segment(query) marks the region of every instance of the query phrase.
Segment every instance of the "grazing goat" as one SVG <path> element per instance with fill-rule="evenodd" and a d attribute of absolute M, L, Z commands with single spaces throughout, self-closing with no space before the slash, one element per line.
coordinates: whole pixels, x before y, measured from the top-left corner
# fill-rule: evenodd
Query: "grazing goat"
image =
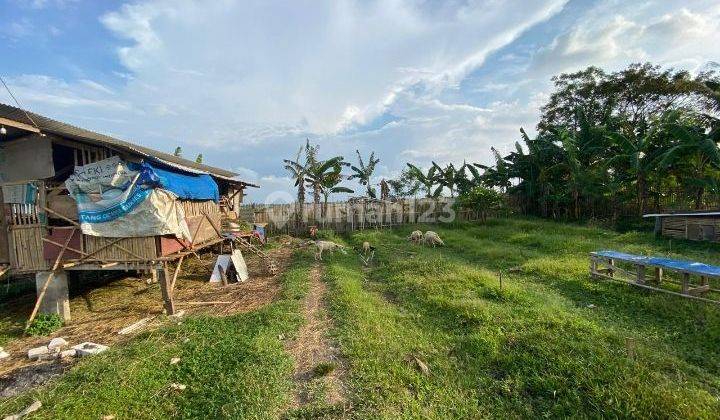
<path fill-rule="evenodd" d="M 373 259 L 376 248 L 366 241 L 364 241 L 362 245 L 362 254 L 360 257 L 363 262 L 363 263 L 366 267 L 372 260 Z"/>
<path fill-rule="evenodd" d="M 323 251 L 327 251 L 332 253 L 333 251 L 337 250 L 344 254 L 348 254 L 347 253 L 343 245 L 338 244 L 334 243 L 335 242 L 319 240 L 314 242 L 317 249 L 315 256 L 315 260 L 322 260 L 322 255 Z"/>
<path fill-rule="evenodd" d="M 416 230 L 412 232 L 408 238 L 408 240 L 409 240 L 415 243 L 420 243 L 423 239 L 423 235 L 422 231 Z"/>
<path fill-rule="evenodd" d="M 437 244 L 438 245 L 444 246 L 444 243 L 436 232 L 432 231 L 428 231 L 424 234 L 423 241 L 426 244 L 432 245 L 434 248 Z"/>

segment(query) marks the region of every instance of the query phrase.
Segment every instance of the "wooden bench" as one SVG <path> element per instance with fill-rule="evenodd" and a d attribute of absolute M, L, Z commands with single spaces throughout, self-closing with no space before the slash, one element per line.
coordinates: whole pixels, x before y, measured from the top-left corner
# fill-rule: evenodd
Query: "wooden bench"
<path fill-rule="evenodd" d="M 607 250 L 590 253 L 590 273 L 593 278 L 604 278 L 630 284 L 639 287 L 712 303 L 720 304 L 720 300 L 712 296 L 716 293 L 720 293 L 720 289 L 713 288 L 710 283 L 710 279 L 720 279 L 720 267 L 702 263 L 657 257 L 649 257 Z M 665 271 L 678 273 L 682 276 L 679 281 L 672 280 L 663 276 Z M 663 283 L 671 283 L 680 286 L 680 291 L 669 290 L 661 287 Z M 630 270 L 619 267 L 618 263 L 631 266 Z M 697 284 L 690 281 L 694 278 L 698 278 Z M 648 275 L 649 270 L 652 274 Z"/>

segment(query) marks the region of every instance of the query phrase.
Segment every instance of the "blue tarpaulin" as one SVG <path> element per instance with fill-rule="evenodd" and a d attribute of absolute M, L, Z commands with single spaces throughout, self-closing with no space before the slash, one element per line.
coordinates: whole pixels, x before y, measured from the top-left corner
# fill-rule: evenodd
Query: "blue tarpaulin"
<path fill-rule="evenodd" d="M 602 257 L 611 258 L 634 263 L 661 267 L 684 272 L 691 272 L 699 275 L 716 276 L 720 277 L 720 267 L 697 262 L 682 260 L 677 260 L 659 257 L 649 257 L 641 256 L 614 251 L 605 250 L 596 252 L 593 254 Z"/>
<path fill-rule="evenodd" d="M 172 192 L 182 199 L 203 200 L 208 200 L 219 201 L 219 191 L 218 186 L 211 176 L 206 174 L 192 174 L 182 173 L 161 168 L 149 162 L 145 161 L 133 169 L 142 172 L 140 184 L 153 184 L 159 187 Z"/>

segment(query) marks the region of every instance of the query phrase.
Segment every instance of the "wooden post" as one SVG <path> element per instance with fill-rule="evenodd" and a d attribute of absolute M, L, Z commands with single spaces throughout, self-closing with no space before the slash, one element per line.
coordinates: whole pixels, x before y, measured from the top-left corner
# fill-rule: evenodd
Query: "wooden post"
<path fill-rule="evenodd" d="M 663 273 L 663 269 L 660 267 L 655 267 L 655 277 L 654 279 L 657 285 L 660 285 L 662 281 Z"/>
<path fill-rule="evenodd" d="M 645 284 L 645 266 L 640 264 L 637 267 L 637 274 L 636 283 L 639 284 Z"/>
<path fill-rule="evenodd" d="M 160 284 L 161 292 L 162 297 L 164 302 L 164 307 L 167 315 L 171 315 L 175 313 L 173 298 L 173 292 L 170 287 L 169 281 L 170 281 L 166 263 L 164 263 L 160 266 L 156 267 L 157 277 Z"/>
<path fill-rule="evenodd" d="M 597 268 L 597 261 L 594 259 L 596 258 L 591 257 L 590 262 L 590 268 L 591 278 L 596 278 Z"/>
<path fill-rule="evenodd" d="M 684 294 L 688 294 L 689 286 L 689 282 L 690 274 L 686 272 L 684 274 L 683 272 L 682 283 L 682 293 Z"/>
<path fill-rule="evenodd" d="M 608 262 L 609 267 L 608 272 L 609 277 L 614 277 L 614 268 L 615 264 L 614 259 L 609 259 Z"/>

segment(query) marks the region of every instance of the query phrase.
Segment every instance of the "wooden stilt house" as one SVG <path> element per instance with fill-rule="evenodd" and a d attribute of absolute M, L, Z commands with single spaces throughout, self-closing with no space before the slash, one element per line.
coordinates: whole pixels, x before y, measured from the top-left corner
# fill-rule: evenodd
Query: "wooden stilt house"
<path fill-rule="evenodd" d="M 184 159 L 60 122 L 10 106 L 0 104 L 0 240 L 0 274 L 38 273 L 38 292 L 47 285 L 39 280 L 53 273 L 56 278 L 65 270 L 157 270 L 166 302 L 167 312 L 173 312 L 170 287 L 166 270 L 167 262 L 180 258 L 187 254 L 223 241 L 222 228 L 224 219 L 237 219 L 245 188 L 257 186 L 238 180 L 235 173 Z M 89 234 L 79 215 L 77 200 L 68 189 L 67 179 L 77 173 L 77 168 L 92 168 L 94 164 L 107 161 L 119 162 L 139 168 L 149 168 L 175 178 L 167 182 L 201 180 L 207 184 L 216 184 L 217 196 L 194 199 L 192 195 L 169 195 L 177 198 L 174 204 L 184 220 L 186 235 L 161 234 L 148 236 L 127 236 L 122 233 L 136 229 L 135 225 L 123 225 L 123 219 L 114 222 L 119 234 L 108 236 Z"/>

